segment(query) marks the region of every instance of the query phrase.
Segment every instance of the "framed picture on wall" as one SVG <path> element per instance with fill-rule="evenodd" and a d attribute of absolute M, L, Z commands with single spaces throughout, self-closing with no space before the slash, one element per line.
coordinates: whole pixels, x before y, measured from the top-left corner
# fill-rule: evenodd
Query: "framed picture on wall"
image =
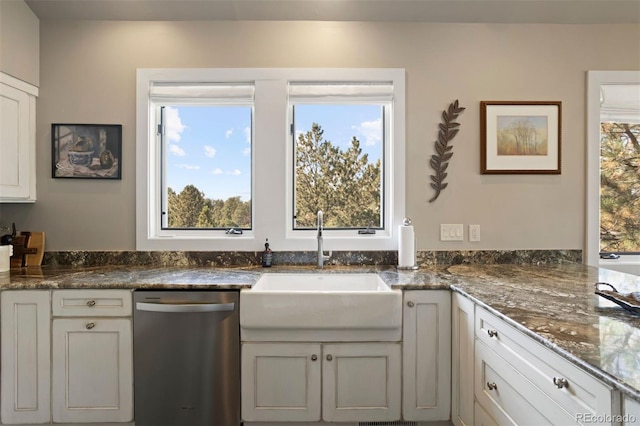
<path fill-rule="evenodd" d="M 122 129 L 122 125 L 98 124 L 67 124 L 53 123 L 51 129 L 52 151 L 52 178 L 112 179 L 121 179 Z"/>
<path fill-rule="evenodd" d="M 481 101 L 481 174 L 561 174 L 561 101 L 534 101 L 530 102 L 508 101 Z"/>

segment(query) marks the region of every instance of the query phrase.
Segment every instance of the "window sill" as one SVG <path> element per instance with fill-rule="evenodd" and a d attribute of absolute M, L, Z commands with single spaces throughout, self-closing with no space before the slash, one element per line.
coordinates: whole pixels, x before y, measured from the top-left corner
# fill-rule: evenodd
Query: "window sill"
<path fill-rule="evenodd" d="M 599 267 L 640 276 L 640 255 L 621 255 L 619 259 L 599 259 Z"/>

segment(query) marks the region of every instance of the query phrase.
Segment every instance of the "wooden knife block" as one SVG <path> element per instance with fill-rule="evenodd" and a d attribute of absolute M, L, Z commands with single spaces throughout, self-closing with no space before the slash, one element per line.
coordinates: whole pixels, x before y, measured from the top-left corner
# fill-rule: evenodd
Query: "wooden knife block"
<path fill-rule="evenodd" d="M 28 232 L 24 231 L 17 235 L 13 239 L 13 255 L 10 261 L 10 268 L 19 268 L 25 266 L 40 266 L 44 255 L 45 236 L 45 232 Z"/>

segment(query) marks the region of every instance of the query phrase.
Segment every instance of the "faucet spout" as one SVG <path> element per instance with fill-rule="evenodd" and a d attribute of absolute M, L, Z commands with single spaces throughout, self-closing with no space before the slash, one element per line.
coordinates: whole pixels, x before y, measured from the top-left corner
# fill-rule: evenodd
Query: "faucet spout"
<path fill-rule="evenodd" d="M 317 217 L 317 264 L 318 268 L 322 269 L 324 265 L 324 262 L 329 260 L 331 256 L 331 252 L 327 255 L 324 254 L 323 245 L 323 212 L 318 210 Z"/>

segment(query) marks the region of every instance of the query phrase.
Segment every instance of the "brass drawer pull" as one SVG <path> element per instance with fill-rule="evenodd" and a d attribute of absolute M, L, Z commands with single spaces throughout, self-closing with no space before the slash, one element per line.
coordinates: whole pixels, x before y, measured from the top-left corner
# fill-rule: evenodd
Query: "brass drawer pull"
<path fill-rule="evenodd" d="M 94 328 L 96 324 L 93 322 L 89 322 L 91 323 L 87 323 L 85 327 L 86 327 L 87 330 L 90 330 Z"/>
<path fill-rule="evenodd" d="M 90 300 L 88 301 L 87 301 L 86 305 L 89 307 L 94 307 L 96 304 L 95 300 Z"/>
<path fill-rule="evenodd" d="M 492 329 L 488 329 L 487 332 L 490 338 L 491 337 L 497 337 L 498 335 L 498 334 L 497 330 Z"/>
<path fill-rule="evenodd" d="M 487 388 L 490 390 L 497 390 L 497 384 L 494 382 L 487 382 Z"/>
<path fill-rule="evenodd" d="M 554 377 L 553 380 L 554 385 L 559 389 L 566 388 L 569 386 L 569 383 L 567 379 L 560 377 Z"/>

